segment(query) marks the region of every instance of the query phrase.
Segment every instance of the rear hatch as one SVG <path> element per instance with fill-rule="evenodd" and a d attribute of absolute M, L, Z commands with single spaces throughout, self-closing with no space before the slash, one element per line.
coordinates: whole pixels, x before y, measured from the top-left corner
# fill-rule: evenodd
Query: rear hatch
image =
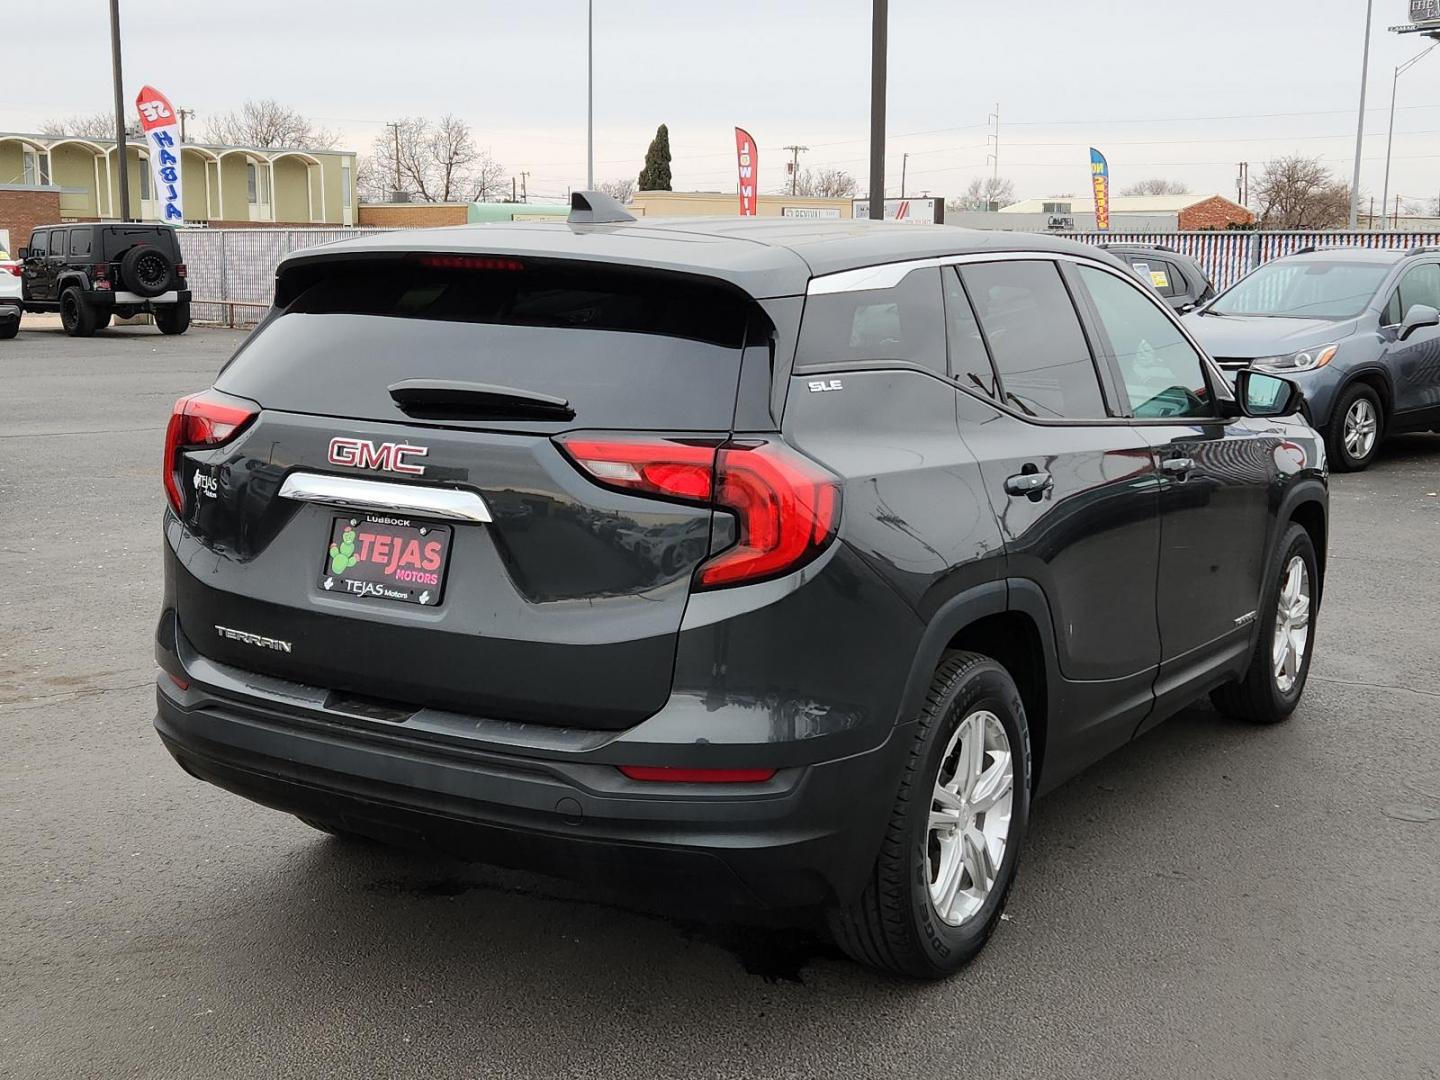
<path fill-rule="evenodd" d="M 185 571 L 175 574 L 180 628 L 197 651 L 218 660 L 368 699 L 568 726 L 621 729 L 655 713 L 669 697 L 677 636 L 696 567 L 734 535 L 714 526 L 709 502 L 689 500 L 684 460 L 699 461 L 706 485 L 715 449 L 731 433 L 744 339 L 760 315 L 731 285 L 616 267 L 474 256 L 403 254 L 300 261 L 281 270 L 276 311 L 246 343 L 195 410 L 233 408 L 239 432 L 216 447 L 177 451 L 172 498 L 186 527 L 171 540 Z M 659 489 L 603 472 L 629 467 L 606 461 L 582 471 L 575 447 L 620 446 L 602 457 L 623 459 L 625 446 L 674 446 L 682 462 L 658 473 Z"/>

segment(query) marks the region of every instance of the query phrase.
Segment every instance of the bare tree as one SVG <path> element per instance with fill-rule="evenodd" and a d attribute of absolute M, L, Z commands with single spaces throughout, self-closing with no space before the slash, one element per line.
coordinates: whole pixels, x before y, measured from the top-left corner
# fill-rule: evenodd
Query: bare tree
<path fill-rule="evenodd" d="M 1321 229 L 1343 227 L 1348 221 L 1350 187 L 1328 171 L 1320 159 L 1292 155 L 1267 162 L 1252 195 L 1261 229 Z"/>
<path fill-rule="evenodd" d="M 401 118 L 373 141 L 372 152 L 361 161 L 358 171 L 359 188 L 367 201 L 386 201 L 396 189 L 424 202 L 447 202 L 463 200 L 489 201 L 499 193 L 503 167 L 491 157 L 489 151 L 476 148 L 467 122 L 448 114 L 432 125 L 424 117 Z"/>
<path fill-rule="evenodd" d="M 844 170 L 834 168 L 825 167 L 817 169 L 806 169 L 799 176 L 794 185 L 794 193 L 799 196 L 845 198 L 854 196 L 858 187 L 855 177 Z"/>
<path fill-rule="evenodd" d="M 597 187 L 599 191 L 613 198 L 622 204 L 631 202 L 635 189 L 635 181 L 628 178 L 603 181 L 598 183 Z"/>
<path fill-rule="evenodd" d="M 272 99 L 251 99 L 245 101 L 240 109 L 215 116 L 207 122 L 204 138 L 212 143 L 262 148 L 293 147 L 313 149 L 333 149 L 338 141 L 338 133 L 315 125 L 310 119 Z"/>
<path fill-rule="evenodd" d="M 1119 192 L 1120 196 L 1159 196 L 1188 194 L 1189 190 L 1187 185 L 1182 182 L 1160 178 L 1151 178 L 1131 184 Z"/>
<path fill-rule="evenodd" d="M 950 201 L 948 209 L 959 211 L 986 211 L 999 208 L 1015 201 L 1015 188 L 1012 180 L 1002 177 L 983 177 L 973 179 L 962 196 Z"/>
<path fill-rule="evenodd" d="M 115 120 L 112 112 L 99 112 L 86 115 L 76 115 L 45 121 L 41 127 L 41 134 L 76 137 L 90 139 L 115 138 Z"/>

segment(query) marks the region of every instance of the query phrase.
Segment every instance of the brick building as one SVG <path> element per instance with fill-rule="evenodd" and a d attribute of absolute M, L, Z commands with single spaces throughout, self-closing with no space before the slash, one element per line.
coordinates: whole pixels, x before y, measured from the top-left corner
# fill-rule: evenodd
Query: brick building
<path fill-rule="evenodd" d="M 33 228 L 39 225 L 52 223 L 60 219 L 60 189 L 48 186 L 0 183 L 0 249 L 7 249 L 7 234 L 9 254 L 13 257 L 17 248 L 26 244 Z"/>
<path fill-rule="evenodd" d="M 1126 217 L 1147 218 L 1146 231 L 1154 231 L 1156 218 L 1172 222 L 1165 231 L 1179 231 L 1224 229 L 1232 225 L 1252 225 L 1256 217 L 1250 210 L 1218 194 L 1195 193 L 1163 196 L 1113 196 L 1110 201 L 1111 231 L 1127 231 Z M 1094 202 L 1092 197 L 1053 196 L 1045 198 L 1023 200 L 1000 209 L 1001 214 L 1050 215 L 1060 217 L 1093 216 Z"/>

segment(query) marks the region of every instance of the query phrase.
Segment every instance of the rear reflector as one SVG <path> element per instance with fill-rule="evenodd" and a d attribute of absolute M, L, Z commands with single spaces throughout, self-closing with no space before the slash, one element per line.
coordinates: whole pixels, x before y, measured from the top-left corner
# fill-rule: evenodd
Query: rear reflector
<path fill-rule="evenodd" d="M 593 480 L 602 485 L 654 497 L 709 505 L 737 516 L 737 543 L 699 566 L 695 587 L 705 589 L 753 582 L 793 572 L 819 554 L 836 534 L 840 512 L 840 487 L 832 474 L 776 438 L 757 438 L 724 442 L 624 435 L 557 435 L 555 442 Z"/>
<path fill-rule="evenodd" d="M 181 677 L 167 671 L 166 674 L 175 686 L 182 691 L 190 689 L 190 685 L 189 681 Z"/>
<path fill-rule="evenodd" d="M 770 780 L 776 773 L 776 769 L 696 769 L 650 766 L 620 766 L 619 771 L 630 779 L 639 781 L 669 783 L 760 783 Z"/>
<path fill-rule="evenodd" d="M 182 513 L 184 504 L 183 486 L 180 474 L 180 455 L 184 450 L 219 446 L 234 438 L 259 412 L 255 403 L 210 389 L 180 399 L 176 402 L 166 430 L 163 465 L 163 484 L 170 504 L 177 514 Z"/>

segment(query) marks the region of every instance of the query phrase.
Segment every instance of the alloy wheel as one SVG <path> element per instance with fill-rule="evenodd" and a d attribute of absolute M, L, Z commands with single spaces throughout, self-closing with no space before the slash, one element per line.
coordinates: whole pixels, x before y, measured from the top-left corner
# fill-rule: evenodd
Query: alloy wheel
<path fill-rule="evenodd" d="M 1295 554 L 1287 564 L 1278 601 L 1272 653 L 1272 665 L 1277 687 L 1281 693 L 1289 693 L 1295 685 L 1305 658 L 1310 634 L 1311 592 L 1310 575 L 1304 559 Z"/>
<path fill-rule="evenodd" d="M 959 724 L 942 757 L 933 792 L 926 843 L 930 899 L 939 917 L 948 925 L 958 926 L 979 912 L 996 882 L 1004 859 L 1014 799 L 1014 763 L 1009 740 L 1001 720 L 992 712 L 979 710 L 966 716 Z"/>
<path fill-rule="evenodd" d="M 1358 461 L 1367 458 L 1374 447 L 1378 434 L 1379 420 L 1374 405 L 1368 398 L 1360 397 L 1353 402 L 1345 416 L 1343 437 L 1346 450 L 1351 458 Z"/>

